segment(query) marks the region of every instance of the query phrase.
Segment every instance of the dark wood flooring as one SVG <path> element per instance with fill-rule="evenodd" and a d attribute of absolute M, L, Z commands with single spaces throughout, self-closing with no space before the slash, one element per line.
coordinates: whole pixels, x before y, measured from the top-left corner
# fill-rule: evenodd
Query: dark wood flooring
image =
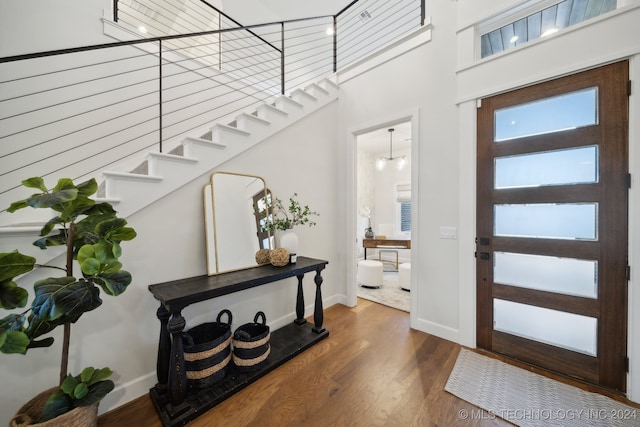
<path fill-rule="evenodd" d="M 329 337 L 220 404 L 190 423 L 188 427 L 221 426 L 278 426 L 332 427 L 347 426 L 508 426 L 512 424 L 486 413 L 479 413 L 477 408 L 446 392 L 444 388 L 461 347 L 452 342 L 410 329 L 408 313 L 359 298 L 357 308 L 336 305 L 325 310 L 325 327 L 331 332 Z M 147 427 L 162 426 L 149 397 L 145 395 L 101 416 L 98 421 L 98 427 L 126 426 Z M 459 414 L 465 411 L 476 414 L 475 419 L 462 419 Z M 589 390 L 589 387 L 558 377 L 558 379 Z M 620 396 L 610 395 L 619 400 L 626 401 Z"/>

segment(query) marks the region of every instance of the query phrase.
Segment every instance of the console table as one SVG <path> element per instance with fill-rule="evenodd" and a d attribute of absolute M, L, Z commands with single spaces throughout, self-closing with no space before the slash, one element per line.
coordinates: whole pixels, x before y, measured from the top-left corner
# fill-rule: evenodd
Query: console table
<path fill-rule="evenodd" d="M 407 249 L 411 249 L 411 239 L 366 239 L 362 239 L 364 251 L 364 259 L 367 260 L 367 248 L 386 248 Z"/>
<path fill-rule="evenodd" d="M 329 333 L 323 326 L 323 312 L 321 286 L 323 280 L 321 273 L 328 261 L 299 256 L 296 263 L 281 267 L 268 265 L 210 276 L 206 275 L 150 285 L 149 290 L 160 303 L 157 313 L 160 324 L 160 331 L 157 361 L 157 383 L 150 391 L 150 395 L 164 426 L 176 426 L 185 424 L 303 351 L 327 337 Z M 272 332 L 270 341 L 271 352 L 263 369 L 252 372 L 239 372 L 231 362 L 224 379 L 208 388 L 193 390 L 187 388 L 182 336 L 186 321 L 180 312 L 189 305 L 254 287 L 266 285 L 290 277 L 297 277 L 296 318 L 293 323 Z M 304 299 L 302 283 L 305 273 L 316 271 L 314 281 L 316 285 L 314 313 L 314 322 L 311 326 L 304 318 Z"/>

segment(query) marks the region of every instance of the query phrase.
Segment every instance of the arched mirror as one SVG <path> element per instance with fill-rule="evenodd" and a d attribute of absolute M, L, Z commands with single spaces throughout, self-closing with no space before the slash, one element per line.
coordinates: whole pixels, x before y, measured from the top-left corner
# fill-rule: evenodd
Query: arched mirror
<path fill-rule="evenodd" d="M 208 275 L 249 268 L 257 266 L 255 259 L 256 252 L 262 248 L 271 248 L 271 238 L 268 232 L 261 232 L 261 226 L 266 220 L 268 213 L 269 199 L 270 195 L 262 178 L 257 176 L 226 172 L 216 172 L 211 175 L 210 183 L 204 187 L 204 205 Z"/>

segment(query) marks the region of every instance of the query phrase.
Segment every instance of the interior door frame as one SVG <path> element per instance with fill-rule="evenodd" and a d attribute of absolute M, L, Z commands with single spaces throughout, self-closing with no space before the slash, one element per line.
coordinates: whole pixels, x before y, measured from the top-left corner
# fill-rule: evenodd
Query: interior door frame
<path fill-rule="evenodd" d="M 358 231 L 357 224 L 358 207 L 356 206 L 357 186 L 357 136 L 380 128 L 389 127 L 398 123 L 411 122 L 411 135 L 412 139 L 411 148 L 412 168 L 411 172 L 412 222 L 412 245 L 410 258 L 412 267 L 411 274 L 410 322 L 412 328 L 417 328 L 417 322 L 418 304 L 420 292 L 417 279 L 420 268 L 418 262 L 419 246 L 419 226 L 418 222 L 419 190 L 419 170 L 418 166 L 420 140 L 419 125 L 420 109 L 416 108 L 409 111 L 391 113 L 380 118 L 366 121 L 347 130 L 346 135 L 346 154 L 345 159 L 347 190 L 345 194 L 346 218 L 350 218 L 346 222 L 346 256 L 347 298 L 346 305 L 354 308 L 357 304 L 357 262 L 356 255 Z"/>
<path fill-rule="evenodd" d="M 622 375 L 623 379 L 612 380 L 614 376 L 624 372 L 624 358 L 609 358 L 610 352 L 603 351 L 604 347 L 609 348 L 613 346 L 616 353 L 626 355 L 628 350 L 627 345 L 627 326 L 628 320 L 626 314 L 629 303 L 629 297 L 627 293 L 627 281 L 624 272 L 616 271 L 610 275 L 616 280 L 624 283 L 615 292 L 609 291 L 610 287 L 603 288 L 599 286 L 599 294 L 606 293 L 607 299 L 611 302 L 616 302 L 616 306 L 599 304 L 599 332 L 607 325 L 615 336 L 607 346 L 603 344 L 607 342 L 598 338 L 598 357 L 599 365 L 590 367 L 597 372 L 600 384 L 620 391 L 626 391 L 626 375 Z M 577 72 L 571 75 L 551 80 L 545 83 L 522 89 L 515 89 L 496 98 L 501 102 L 509 99 L 512 95 L 530 97 L 526 99 L 517 99 L 518 104 L 531 100 L 545 98 L 555 93 L 571 92 L 574 84 L 584 84 L 585 77 L 598 73 L 598 78 L 607 83 L 620 75 L 616 88 L 611 88 L 611 91 L 618 91 L 614 95 L 627 101 L 626 122 L 629 123 L 630 106 L 626 95 L 626 82 L 630 76 L 629 62 L 624 60 L 583 72 Z M 620 234 L 621 246 L 619 241 L 614 245 L 611 239 L 602 239 L 598 244 L 609 245 L 602 247 L 602 257 L 608 257 L 610 253 L 616 253 L 618 257 L 626 255 L 625 260 L 628 265 L 629 250 L 628 246 L 629 230 L 628 219 L 629 199 L 630 195 L 626 183 L 626 174 L 629 170 L 630 148 L 630 140 L 628 132 L 628 126 L 622 128 L 612 126 L 605 128 L 623 143 L 622 151 L 625 156 L 623 160 L 615 156 L 610 157 L 612 169 L 602 171 L 603 179 L 620 191 L 624 187 L 627 203 L 627 209 L 620 218 L 624 217 L 624 227 L 626 232 Z M 476 273 L 477 291 L 476 301 L 483 299 L 493 301 L 497 285 L 493 284 L 491 267 L 493 263 L 488 261 L 482 262 L 478 260 Z M 476 325 L 478 346 L 493 348 L 491 335 L 495 335 L 491 326 L 493 311 L 491 307 L 481 307 L 478 302 Z M 476 191 L 478 200 L 489 199 L 493 196 L 488 185 L 482 185 L 482 182 L 493 182 L 493 168 L 487 167 L 485 171 L 477 170 Z M 616 205 L 612 197 L 605 194 L 602 196 L 603 202 L 608 200 L 608 204 L 600 209 L 599 217 L 601 222 L 613 213 L 606 212 L 606 206 Z M 493 141 L 493 135 L 483 134 L 492 130 L 492 126 L 487 129 L 483 129 L 478 122 L 478 138 L 476 146 L 481 139 L 489 141 Z M 480 237 L 490 237 L 493 242 L 493 232 L 489 235 L 487 230 L 478 229 L 476 234 Z M 600 108 L 605 109 L 612 106 L 601 104 L 609 98 L 609 92 L 606 97 L 599 98 Z M 478 162 L 488 160 L 482 158 L 489 153 L 478 150 Z M 483 114 L 493 114 L 494 109 L 483 109 L 478 112 L 479 116 Z M 587 359 L 583 360 L 576 354 L 575 361 L 581 364 L 590 363 Z M 621 318 L 617 315 L 621 310 L 625 311 L 624 322 L 618 322 Z M 483 212 L 479 207 L 475 214 L 479 222 Z M 540 94 L 535 93 L 540 86 L 544 88 L 544 93 Z M 608 74 L 604 78 L 601 73 L 609 73 L 616 68 L 616 74 Z M 493 259 L 493 246 L 486 244 L 490 248 L 491 262 Z M 488 281 L 492 286 L 482 286 L 482 280 Z M 600 151 L 605 152 L 610 147 L 602 145 Z M 487 116 L 482 120 L 493 121 L 493 117 Z M 617 168 L 615 173 L 610 173 L 614 167 Z M 554 365 L 552 360 L 546 365 Z M 565 89 L 565 84 L 569 84 L 569 88 Z M 598 275 L 602 278 L 602 269 Z M 479 252 L 483 245 L 478 245 Z M 541 358 L 547 357 L 539 353 Z M 621 170 L 626 173 L 616 173 Z M 523 347 L 528 343 L 522 342 Z M 618 222 L 612 223 L 617 226 Z"/>

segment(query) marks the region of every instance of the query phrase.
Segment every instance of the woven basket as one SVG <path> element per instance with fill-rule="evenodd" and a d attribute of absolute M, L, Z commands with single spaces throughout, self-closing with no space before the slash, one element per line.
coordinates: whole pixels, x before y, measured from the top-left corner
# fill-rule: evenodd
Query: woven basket
<path fill-rule="evenodd" d="M 254 371 L 260 369 L 265 365 L 270 352 L 270 328 L 266 324 L 266 318 L 264 313 L 260 311 L 255 315 L 253 323 L 249 323 L 239 326 L 234 333 L 233 340 L 233 361 L 239 371 Z M 259 318 L 263 320 L 259 324 Z"/>
<path fill-rule="evenodd" d="M 9 423 L 9 427 L 24 427 L 28 426 L 43 427 L 96 427 L 98 415 L 98 403 L 88 406 L 78 407 L 53 419 L 40 423 L 36 421 L 40 418 L 45 405 L 51 394 L 58 390 L 60 387 L 54 387 L 42 392 L 21 407 Z"/>
<path fill-rule="evenodd" d="M 230 311 L 225 309 L 218 314 L 216 322 L 206 323 L 196 326 L 183 334 L 183 341 L 185 365 L 187 384 L 190 388 L 201 388 L 210 386 L 224 378 L 229 363 L 231 359 L 231 331 L 232 315 Z M 228 314 L 228 323 L 221 322 L 222 314 Z"/>

